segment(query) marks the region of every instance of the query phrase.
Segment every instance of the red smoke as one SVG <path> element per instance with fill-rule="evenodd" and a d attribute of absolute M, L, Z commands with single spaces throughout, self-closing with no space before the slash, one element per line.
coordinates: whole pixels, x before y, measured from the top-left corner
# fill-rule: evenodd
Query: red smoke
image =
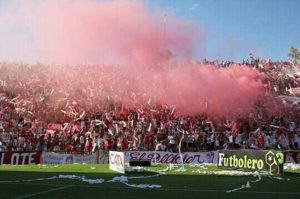
<path fill-rule="evenodd" d="M 247 67 L 235 66 L 228 68 L 217 68 L 213 66 L 197 64 L 190 64 L 189 60 L 193 57 L 195 42 L 204 41 L 203 31 L 195 25 L 182 21 L 171 14 L 158 11 L 154 14 L 150 14 L 144 2 L 126 1 L 112 1 L 96 2 L 91 0 L 83 1 L 59 1 L 47 0 L 45 1 L 21 1 L 14 7 L 16 15 L 11 17 L 16 21 L 23 24 L 32 37 L 32 43 L 25 49 L 30 49 L 28 57 L 47 63 L 72 64 L 107 64 L 113 66 L 107 67 L 82 67 L 78 69 L 70 67 L 47 69 L 47 77 L 58 82 L 55 92 L 61 90 L 66 93 L 72 93 L 72 98 L 80 101 L 80 105 L 86 108 L 92 106 L 86 102 L 90 101 L 98 106 L 106 98 L 125 102 L 129 104 L 149 102 L 149 99 L 176 106 L 181 113 L 188 114 L 206 113 L 221 116 L 232 114 L 248 114 L 254 102 L 263 96 L 265 92 L 258 72 Z M 54 102 L 59 98 L 54 94 Z M 26 79 L 33 78 L 30 73 Z M 196 43 L 201 48 L 201 44 Z"/>
<path fill-rule="evenodd" d="M 39 61 L 46 62 L 51 62 L 63 64 L 95 64 L 104 63 L 128 65 L 127 64 L 143 65 L 156 64 L 166 60 L 169 56 L 170 51 L 175 55 L 177 60 L 187 59 L 191 57 L 193 50 L 193 42 L 197 33 L 198 41 L 203 39 L 203 33 L 194 25 L 182 22 L 173 15 L 158 11 L 154 14 L 150 14 L 144 2 L 124 1 L 111 1 L 97 2 L 93 0 L 82 1 L 78 0 L 68 1 L 45 0 L 37 3 L 36 1 L 31 2 L 32 6 L 28 6 L 28 1 L 23 2 L 26 5 L 18 5 L 17 12 L 26 8 L 31 10 L 31 12 L 20 12 L 21 23 L 25 23 L 32 33 L 33 37 L 32 49 Z M 21 21 L 25 18 L 31 19 L 26 21 Z"/>

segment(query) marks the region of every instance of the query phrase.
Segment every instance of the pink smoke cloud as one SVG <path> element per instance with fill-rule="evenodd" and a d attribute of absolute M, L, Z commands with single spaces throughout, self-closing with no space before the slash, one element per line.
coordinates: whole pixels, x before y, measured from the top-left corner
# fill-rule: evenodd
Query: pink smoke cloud
<path fill-rule="evenodd" d="M 263 96 L 265 91 L 261 82 L 259 72 L 246 67 L 238 66 L 227 68 L 217 68 L 213 66 L 197 64 L 190 64 L 189 60 L 193 57 L 195 41 L 199 42 L 200 49 L 205 37 L 204 31 L 196 25 L 182 21 L 171 13 L 167 15 L 159 9 L 153 14 L 149 13 L 145 3 L 133 1 L 110 1 L 98 2 L 90 0 L 83 1 L 77 0 L 67 1 L 44 0 L 46 1 L 18 1 L 8 9 L 2 19 L 5 23 L 22 25 L 29 41 L 22 43 L 20 56 L 24 56 L 27 61 L 35 60 L 47 63 L 70 64 L 104 64 L 113 65 L 109 68 L 101 68 L 92 71 L 88 66 L 85 74 L 71 67 L 61 67 L 60 74 L 49 68 L 48 75 L 60 82 L 68 82 L 65 84 L 57 85 L 57 89 L 72 94 L 74 98 L 82 98 L 81 93 L 87 93 L 86 88 L 90 87 L 95 92 L 101 93 L 93 102 L 98 103 L 108 97 L 116 101 L 122 101 L 132 105 L 134 102 L 145 103 L 151 98 L 161 102 L 175 105 L 178 111 L 185 114 L 207 113 L 222 116 L 235 113 L 245 115 L 249 113 L 254 102 Z M 6 41 L 0 41 L 0 44 L 8 45 L 16 42 L 13 35 Z M 99 82 L 99 85 L 91 85 L 91 83 Z M 88 105 L 82 104 L 83 107 Z"/>
<path fill-rule="evenodd" d="M 245 66 L 233 66 L 226 68 L 219 68 L 215 66 L 199 64 L 180 64 L 182 65 L 167 67 L 163 69 L 160 68 L 153 71 L 136 71 L 136 73 L 131 71 L 131 75 L 134 74 L 139 77 L 139 81 L 132 81 L 131 84 L 134 84 L 139 91 L 146 87 L 148 95 L 165 103 L 175 105 L 180 113 L 187 114 L 195 114 L 204 113 L 216 116 L 234 115 L 247 116 L 253 109 L 253 103 L 258 100 L 262 100 L 265 96 L 265 89 L 261 80 L 265 77 L 257 71 Z M 144 103 L 148 99 L 144 98 Z"/>
<path fill-rule="evenodd" d="M 31 42 L 25 44 L 25 48 L 17 50 L 22 51 L 29 50 L 29 55 L 30 59 L 47 63 L 72 64 L 100 64 L 104 63 L 145 65 L 146 64 L 156 64 L 165 60 L 169 56 L 168 52 L 172 52 L 179 60 L 186 59 L 190 59 L 193 52 L 193 42 L 197 34 L 198 42 L 203 39 L 204 33 L 195 25 L 182 22 L 176 17 L 170 13 L 167 17 L 164 12 L 157 9 L 154 14 L 150 14 L 144 2 L 128 1 L 101 1 L 89 0 L 85 1 L 75 0 L 67 0 L 63 1 L 53 0 L 47 0 L 43 1 L 19 1 L 10 4 L 3 15 L 5 18 L 5 24 L 9 24 L 13 28 L 23 26 L 26 33 Z M 21 37 L 17 36 L 12 39 L 20 38 Z"/>

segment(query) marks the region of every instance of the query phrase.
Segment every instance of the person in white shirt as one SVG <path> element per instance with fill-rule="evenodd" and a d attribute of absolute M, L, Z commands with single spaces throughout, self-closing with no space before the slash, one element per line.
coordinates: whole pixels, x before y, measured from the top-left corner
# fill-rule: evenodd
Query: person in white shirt
<path fill-rule="evenodd" d="M 235 148 L 240 148 L 241 146 L 242 138 L 242 134 L 238 133 L 236 137 L 234 143 L 235 141 Z"/>
<path fill-rule="evenodd" d="M 162 142 L 158 142 L 156 145 L 155 151 L 165 151 L 166 150 L 166 146 L 161 143 Z"/>
<path fill-rule="evenodd" d="M 99 150 L 101 146 L 102 140 L 100 137 L 101 136 L 95 136 L 93 140 L 93 147 L 92 151 L 93 153 L 97 150 Z"/>
<path fill-rule="evenodd" d="M 232 150 L 233 146 L 233 136 L 231 132 L 230 133 L 229 135 L 228 133 L 228 138 L 229 148 L 231 148 Z"/>
<path fill-rule="evenodd" d="M 22 136 L 21 135 L 18 139 L 18 146 L 20 149 L 24 148 L 25 138 Z"/>
<path fill-rule="evenodd" d="M 83 134 L 81 136 L 80 134 L 79 141 L 81 150 L 83 151 L 85 146 L 85 138 Z"/>
<path fill-rule="evenodd" d="M 282 147 L 282 149 L 288 149 L 289 148 L 289 144 L 287 138 L 284 133 L 281 133 L 281 134 L 279 138 L 279 142 Z"/>
<path fill-rule="evenodd" d="M 176 144 L 175 143 L 175 139 L 173 135 L 169 135 L 168 137 L 169 145 L 169 151 L 171 152 L 175 152 Z"/>

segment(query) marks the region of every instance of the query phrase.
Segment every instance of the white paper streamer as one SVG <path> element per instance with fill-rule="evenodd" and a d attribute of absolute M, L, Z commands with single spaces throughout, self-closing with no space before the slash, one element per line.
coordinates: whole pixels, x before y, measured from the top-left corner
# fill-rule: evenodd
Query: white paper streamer
<path fill-rule="evenodd" d="M 230 193 L 236 191 L 243 189 L 247 186 L 243 185 L 241 187 L 234 189 L 226 191 L 226 193 Z"/>
<path fill-rule="evenodd" d="M 150 189 L 160 188 L 163 186 L 159 185 L 157 185 L 151 184 L 153 185 L 147 184 L 134 184 L 122 183 L 130 187 L 140 188 L 145 189 L 149 188 Z"/>
<path fill-rule="evenodd" d="M 207 175 L 218 175 L 235 176 L 258 176 L 258 172 L 253 172 L 237 171 L 233 170 L 233 171 L 228 170 L 220 171 L 209 171 L 205 170 L 205 171 L 198 169 L 197 170 L 193 170 L 192 173 L 197 173 Z M 204 169 L 206 169 L 205 167 Z"/>
<path fill-rule="evenodd" d="M 128 177 L 124 176 L 119 176 L 115 177 L 111 180 L 107 181 L 110 182 L 122 182 L 120 183 L 128 182 Z"/>
<path fill-rule="evenodd" d="M 61 175 L 55 176 L 54 176 L 46 178 L 38 178 L 34 179 L 20 180 L 2 181 L 0 181 L 0 183 L 15 183 L 26 182 L 43 181 L 57 179 L 67 179 L 78 180 L 84 182 L 86 182 L 90 184 L 99 184 L 104 182 L 104 179 L 89 179 L 85 178 L 85 176 L 67 175 L 59 174 Z"/>
<path fill-rule="evenodd" d="M 250 182 L 253 183 L 254 183 L 258 182 L 262 180 L 261 175 L 258 175 L 258 179 L 253 181 L 247 181 L 246 185 L 242 185 L 241 187 L 234 189 L 225 191 L 227 192 L 225 193 L 230 193 L 236 191 L 246 188 L 251 188 Z"/>
<path fill-rule="evenodd" d="M 87 183 L 92 184 L 100 184 L 106 181 L 103 179 L 89 179 L 84 176 L 71 175 L 67 175 L 61 174 L 59 175 L 46 178 L 41 178 L 22 180 L 21 180 L 0 181 L 0 183 L 15 183 L 26 182 L 43 181 L 57 179 L 65 179 L 76 180 Z M 157 188 L 161 188 L 161 185 L 149 184 L 129 184 L 128 181 L 130 179 L 143 179 L 157 177 L 165 173 L 162 172 L 165 171 L 169 170 L 169 168 L 167 168 L 157 173 L 158 172 L 156 171 L 151 171 L 156 173 L 157 174 L 145 176 L 134 176 L 130 177 L 124 176 L 119 176 L 115 177 L 107 182 L 119 182 L 125 184 L 126 186 L 138 188 L 149 189 Z M 138 170 L 140 171 L 147 170 L 141 167 L 136 167 L 138 168 L 133 168 L 132 171 Z M 47 165 L 40 165 L 39 168 L 47 168 Z"/>
<path fill-rule="evenodd" d="M 182 134 L 182 136 L 179 143 L 178 150 L 179 148 L 179 152 L 181 163 L 181 168 L 177 170 L 179 172 L 183 172 L 187 170 L 184 168 L 183 156 L 181 151 L 181 147 L 182 141 L 184 138 L 185 132 L 183 129 Z"/>
<path fill-rule="evenodd" d="M 159 175 L 157 175 L 154 175 L 150 176 L 143 176 L 131 177 L 123 176 L 115 177 L 111 180 L 107 182 L 119 182 L 124 184 L 130 187 L 139 188 L 147 189 L 147 188 L 151 189 L 156 188 L 161 188 L 161 185 L 149 184 L 130 184 L 128 183 L 128 179 L 146 178 L 155 177 Z"/>
<path fill-rule="evenodd" d="M 42 165 L 38 164 L 38 168 L 40 169 L 44 169 L 49 168 L 48 166 L 44 164 Z"/>
<path fill-rule="evenodd" d="M 285 163 L 284 166 L 284 170 L 290 170 L 295 171 L 296 170 L 300 170 L 300 164 L 290 163 Z"/>
<path fill-rule="evenodd" d="M 100 184 L 104 182 L 106 180 L 102 179 L 86 179 L 85 176 L 68 175 L 63 175 L 61 174 L 57 177 L 60 179 L 69 179 L 78 180 L 84 182 L 86 182 L 90 184 Z"/>
<path fill-rule="evenodd" d="M 138 167 L 126 168 L 126 172 L 143 172 L 144 171 L 143 167 L 137 166 Z"/>
<path fill-rule="evenodd" d="M 154 175 L 144 176 L 138 176 L 128 177 L 128 179 L 143 179 L 157 177 L 161 175 L 162 175 L 162 173 L 158 173 Z"/>
<path fill-rule="evenodd" d="M 34 179 L 20 180 L 16 180 L 4 181 L 0 181 L 0 183 L 13 183 L 28 182 L 40 181 L 49 180 L 56 179 L 59 177 L 55 176 L 51 176 L 53 177 L 45 178 L 38 178 Z"/>
<path fill-rule="evenodd" d="M 163 175 L 166 172 L 171 170 L 172 168 L 172 166 L 171 165 L 166 168 L 162 170 L 155 170 L 149 169 L 142 167 L 137 166 L 139 167 L 128 168 L 126 171 L 132 172 L 135 171 L 140 172 L 144 171 L 153 172 L 157 173 L 153 175 L 141 176 L 131 176 L 133 177 L 121 176 L 115 177 L 111 180 L 107 182 L 119 182 L 124 184 L 130 187 L 141 188 L 147 189 L 147 188 L 151 189 L 155 188 L 159 188 L 163 187 L 161 185 L 149 184 L 129 184 L 128 181 L 130 179 L 144 179 L 156 177 Z"/>

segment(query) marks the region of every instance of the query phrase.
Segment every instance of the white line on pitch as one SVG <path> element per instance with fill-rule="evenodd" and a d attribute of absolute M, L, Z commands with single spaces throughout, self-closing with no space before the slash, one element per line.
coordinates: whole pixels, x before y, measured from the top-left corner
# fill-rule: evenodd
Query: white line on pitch
<path fill-rule="evenodd" d="M 175 188 L 161 188 L 159 189 L 149 189 L 147 190 L 159 191 L 177 191 L 196 192 L 226 192 L 226 190 L 214 189 L 201 189 Z M 125 189 L 146 190 L 146 189 L 135 188 L 129 187 L 119 187 L 105 186 L 89 185 L 71 184 L 73 185 L 65 186 L 60 188 L 56 188 L 57 190 L 64 189 L 70 187 L 75 187 L 86 188 L 84 187 L 92 188 L 111 189 Z M 260 191 L 236 191 L 229 194 L 239 193 L 252 194 L 278 194 L 283 195 L 281 194 L 294 195 L 300 195 L 300 192 L 278 192 Z M 2 183 L 5 184 L 19 184 L 30 185 L 45 186 L 49 186 L 58 185 L 56 184 L 50 184 L 32 183 Z M 18 197 L 14 199 L 20 199 L 22 198 Z M 55 189 L 51 189 L 51 190 L 56 191 Z"/>
<path fill-rule="evenodd" d="M 47 193 L 60 190 L 65 189 L 73 186 L 71 185 L 67 185 L 69 186 L 57 187 L 59 188 L 50 189 L 48 190 L 35 193 L 22 196 L 16 197 L 14 198 L 17 199 L 23 199 L 33 197 L 38 195 Z"/>

